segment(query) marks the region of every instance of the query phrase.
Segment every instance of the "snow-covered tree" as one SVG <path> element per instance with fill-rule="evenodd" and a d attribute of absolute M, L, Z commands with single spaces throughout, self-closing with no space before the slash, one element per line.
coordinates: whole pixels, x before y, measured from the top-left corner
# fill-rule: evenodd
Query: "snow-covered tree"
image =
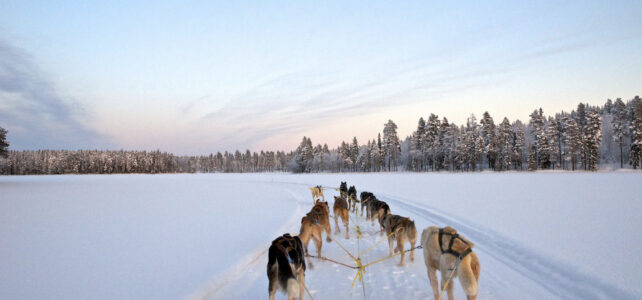
<path fill-rule="evenodd" d="M 621 98 L 617 98 L 613 104 L 611 110 L 612 117 L 613 141 L 618 145 L 619 151 L 620 164 L 620 168 L 623 168 L 624 164 L 623 151 L 623 146 L 625 138 L 627 132 L 626 123 L 626 107 L 624 103 Z"/>
<path fill-rule="evenodd" d="M 495 127 L 494 120 L 486 110 L 483 115 L 481 122 L 480 120 L 481 128 L 481 136 L 483 140 L 483 151 L 486 155 L 488 163 L 488 167 L 491 169 L 496 169 L 495 164 L 497 156 L 497 147 L 495 139 Z"/>
<path fill-rule="evenodd" d="M 637 166 L 642 167 L 642 100 L 637 96 L 631 101 L 631 105 L 633 109 L 633 115 L 630 128 L 631 136 L 631 146 L 630 163 L 635 170 L 639 167 Z"/>
<path fill-rule="evenodd" d="M 512 147 L 513 144 L 512 139 L 512 127 L 507 117 L 500 123 L 497 133 L 496 142 L 497 146 L 498 160 L 496 164 L 496 170 L 510 170 L 513 152 Z"/>
<path fill-rule="evenodd" d="M 565 159 L 571 162 L 572 171 L 576 169 L 577 158 L 581 152 L 582 145 L 582 141 L 580 137 L 580 132 L 579 127 L 575 119 L 566 117 L 564 120 L 566 129 L 564 133 L 565 144 L 566 146 L 564 151 L 566 155 Z"/>
<path fill-rule="evenodd" d="M 0 128 L 0 157 L 7 157 L 7 155 L 9 144 L 6 139 L 6 136 L 8 132 L 7 130 L 1 127 Z"/>
<path fill-rule="evenodd" d="M 547 134 L 546 133 L 546 126 L 545 119 L 541 108 L 538 110 L 536 110 L 530 115 L 531 119 L 530 125 L 531 125 L 533 129 L 533 133 L 535 137 L 535 143 L 537 155 L 538 167 L 545 169 L 550 168 L 550 159 L 549 155 L 551 151 Z"/>
<path fill-rule="evenodd" d="M 599 147 L 602 139 L 601 122 L 601 118 L 598 111 L 594 109 L 592 109 L 587 112 L 586 119 L 586 125 L 583 134 L 583 139 L 586 158 L 586 170 L 596 170 L 599 166 Z"/>
<path fill-rule="evenodd" d="M 555 165 L 559 163 L 560 158 L 558 158 L 559 152 L 559 146 L 561 142 L 560 139 L 560 134 L 559 130 L 558 123 L 553 117 L 550 121 L 546 130 L 546 132 L 548 143 L 548 151 L 549 149 L 548 158 L 551 166 L 554 170 Z"/>
<path fill-rule="evenodd" d="M 439 134 L 440 122 L 438 116 L 431 113 L 426 124 L 425 141 L 424 148 L 424 152 L 426 155 L 426 161 L 431 170 L 434 170 L 435 168 L 436 161 L 439 154 Z"/>
<path fill-rule="evenodd" d="M 527 149 L 529 149 L 528 154 L 528 170 L 530 171 L 534 171 L 538 169 L 537 154 L 537 148 L 535 144 L 531 144 L 531 146 Z"/>
<path fill-rule="evenodd" d="M 383 146 L 385 153 L 385 157 L 387 161 L 387 165 L 388 171 L 395 170 L 397 165 L 397 160 L 401 151 L 399 139 L 397 133 L 397 125 L 390 119 L 384 126 L 383 135 Z"/>
<path fill-rule="evenodd" d="M 525 128 L 523 124 L 518 120 L 513 124 L 514 137 L 513 152 L 513 164 L 516 170 L 518 166 L 520 170 L 523 170 L 523 166 L 526 143 L 525 136 Z"/>

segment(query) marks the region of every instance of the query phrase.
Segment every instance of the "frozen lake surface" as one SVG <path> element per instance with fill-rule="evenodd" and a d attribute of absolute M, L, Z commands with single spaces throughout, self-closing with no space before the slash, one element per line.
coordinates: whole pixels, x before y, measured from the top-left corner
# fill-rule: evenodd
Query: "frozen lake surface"
<path fill-rule="evenodd" d="M 307 187 L 317 185 L 336 187 L 341 180 L 356 186 L 358 192 L 368 190 L 390 205 L 393 213 L 411 217 L 420 231 L 430 225 L 451 225 L 474 242 L 482 267 L 479 299 L 642 299 L 642 260 L 639 254 L 642 249 L 642 183 L 642 173 L 634 172 L 593 173 L 373 174 L 212 174 L 0 177 L 0 299 L 254 299 L 267 297 L 267 249 L 274 238 L 285 232 L 298 233 L 301 217 L 311 208 L 312 200 Z M 425 299 L 431 297 L 422 251 L 418 249 L 415 261 L 403 267 L 397 267 L 398 257 L 370 267 L 365 277 L 367 299 Z M 361 285 L 351 286 L 355 271 L 328 262 L 313 260 L 315 268 L 306 272 L 307 285 L 316 299 L 363 299 Z M 366 231 L 360 247 L 372 245 L 381 239 L 376 227 L 354 216 L 350 225 L 359 224 Z M 323 243 L 324 256 L 350 263 L 349 257 L 334 243 Z M 385 241 L 364 256 L 364 260 L 371 261 L 387 256 L 388 248 Z M 353 232 L 349 241 L 338 235 L 333 236 L 350 250 L 357 250 L 357 241 Z M 324 192 L 331 206 L 336 191 L 330 189 Z M 457 282 L 455 298 L 465 298 Z"/>

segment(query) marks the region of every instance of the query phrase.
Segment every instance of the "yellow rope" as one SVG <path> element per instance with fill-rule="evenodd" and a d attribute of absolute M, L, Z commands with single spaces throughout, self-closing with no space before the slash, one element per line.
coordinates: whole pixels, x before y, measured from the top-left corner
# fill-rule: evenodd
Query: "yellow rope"
<path fill-rule="evenodd" d="M 378 245 L 379 244 L 384 241 L 391 237 L 394 233 L 395 232 L 391 232 L 385 239 L 382 239 L 376 243 L 372 245 L 372 246 L 360 253 L 359 254 L 358 256 L 360 256 L 368 252 Z"/>
<path fill-rule="evenodd" d="M 447 288 L 449 283 L 453 277 L 453 276 L 457 269 L 462 259 L 458 258 L 452 271 L 448 279 L 444 285 L 439 295 L 438 300 L 441 300 L 443 295 L 443 294 Z"/>
<path fill-rule="evenodd" d="M 401 254 L 402 253 L 406 253 L 416 249 L 421 249 L 422 247 L 423 246 L 418 246 L 402 251 L 398 252 L 383 258 L 367 264 L 364 267 L 364 268 L 377 263 L 384 261 L 393 257 Z"/>
<path fill-rule="evenodd" d="M 350 257 L 356 261 L 358 259 L 352 255 L 348 250 L 330 235 L 326 235 L 333 241 L 336 242 L 337 245 L 347 253 Z"/>
<path fill-rule="evenodd" d="M 306 285 L 305 286 L 305 282 L 303 285 L 305 290 L 306 290 L 307 293 L 311 300 L 312 300 L 314 299 L 308 289 Z"/>

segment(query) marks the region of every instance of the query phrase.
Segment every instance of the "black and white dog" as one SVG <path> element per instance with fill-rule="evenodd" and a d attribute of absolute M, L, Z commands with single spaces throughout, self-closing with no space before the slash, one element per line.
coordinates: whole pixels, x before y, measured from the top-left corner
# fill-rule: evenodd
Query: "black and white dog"
<path fill-rule="evenodd" d="M 269 257 L 267 267 L 267 274 L 269 282 L 269 299 L 274 300 L 276 292 L 279 287 L 288 294 L 288 299 L 295 299 L 296 295 L 299 294 L 299 299 L 304 299 L 305 269 L 306 271 L 305 257 L 305 253 L 301 239 L 297 236 L 292 236 L 289 234 L 284 234 L 273 241 L 269 249 Z"/>

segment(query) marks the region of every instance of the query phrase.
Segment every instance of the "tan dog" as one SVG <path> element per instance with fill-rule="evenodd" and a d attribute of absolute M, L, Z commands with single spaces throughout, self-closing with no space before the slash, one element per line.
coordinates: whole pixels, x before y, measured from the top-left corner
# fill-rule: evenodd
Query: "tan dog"
<path fill-rule="evenodd" d="M 267 268 L 269 299 L 274 300 L 276 292 L 280 288 L 288 294 L 288 299 L 294 299 L 298 293 L 300 299 L 304 299 L 305 281 L 305 274 L 306 266 L 304 258 L 304 251 L 302 243 L 299 237 L 284 234 L 273 241 L 269 249 L 268 261 Z"/>
<path fill-rule="evenodd" d="M 335 234 L 340 232 L 338 221 L 339 216 L 340 217 L 345 228 L 346 232 L 346 239 L 349 239 L 349 215 L 348 204 L 345 199 L 341 197 L 336 196 L 334 197 L 335 201 L 333 207 L 334 216 L 335 224 Z"/>
<path fill-rule="evenodd" d="M 329 221 L 329 207 L 326 201 L 317 201 L 311 210 L 302 218 L 300 232 L 299 236 L 304 246 L 307 255 L 308 253 L 308 246 L 310 239 L 313 239 L 317 250 L 317 256 L 321 257 L 322 239 L 322 232 L 325 231 L 327 235 L 326 240 L 327 242 L 331 242 L 331 229 Z M 311 269 L 313 267 L 308 256 L 307 261 Z"/>
<path fill-rule="evenodd" d="M 314 187 L 309 188 L 310 192 L 311 191 L 313 199 L 313 203 L 314 201 L 316 203 L 317 200 L 319 200 L 323 199 L 324 202 L 325 200 L 322 186 L 319 185 Z"/>
<path fill-rule="evenodd" d="M 382 225 L 385 230 L 388 240 L 390 255 L 393 255 L 393 244 L 396 239 L 397 247 L 394 249 L 394 253 L 401 252 L 401 258 L 399 266 L 403 266 L 405 254 L 404 249 L 404 245 L 406 242 L 410 242 L 410 247 L 411 251 L 410 258 L 411 262 L 414 261 L 414 249 L 417 237 L 417 231 L 414 222 L 408 218 L 399 216 L 400 215 L 387 214 L 382 219 Z"/>
<path fill-rule="evenodd" d="M 423 247 L 425 262 L 428 270 L 428 277 L 434 293 L 434 298 L 438 299 L 441 289 L 438 289 L 436 270 L 439 270 L 441 274 L 441 288 L 443 288 L 452 272 L 451 280 L 458 276 L 468 300 L 475 300 L 478 293 L 478 282 L 480 274 L 480 263 L 478 257 L 472 250 L 474 244 L 465 238 L 457 234 L 456 230 L 451 227 L 446 227 L 442 229 L 435 226 L 431 226 L 423 230 L 421 238 L 421 244 Z M 453 289 L 453 282 L 450 282 L 447 287 L 447 291 L 449 300 L 454 300 Z M 454 269 L 460 256 L 461 260 L 455 271 Z"/>

